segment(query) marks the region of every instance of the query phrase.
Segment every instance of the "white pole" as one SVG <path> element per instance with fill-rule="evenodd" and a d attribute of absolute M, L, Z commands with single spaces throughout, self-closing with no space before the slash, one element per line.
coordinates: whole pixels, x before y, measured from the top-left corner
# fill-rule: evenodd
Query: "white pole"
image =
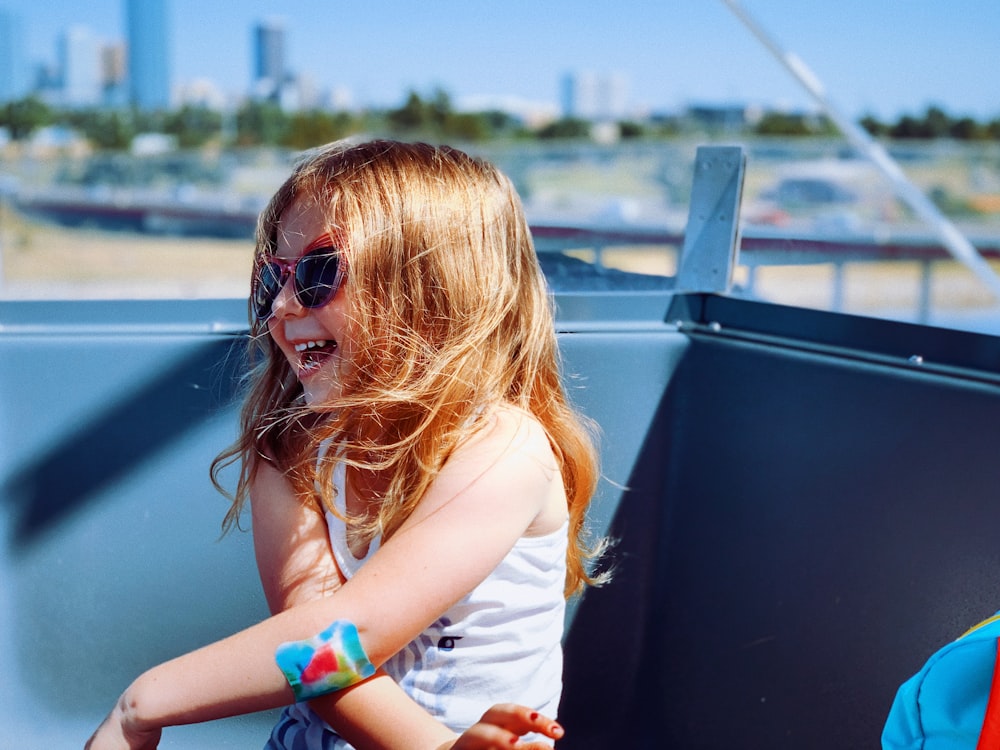
<path fill-rule="evenodd" d="M 829 99 L 820 80 L 796 54 L 784 50 L 753 20 L 736 0 L 722 0 L 738 18 L 757 38 L 789 71 L 820 105 L 828 116 L 854 146 L 868 158 L 888 179 L 899 197 L 922 219 L 934 228 L 948 251 L 977 275 L 996 297 L 1000 298 L 1000 278 L 979 252 L 927 196 L 908 179 L 902 170 L 881 145 L 874 140 L 867 131 L 841 112 Z"/>

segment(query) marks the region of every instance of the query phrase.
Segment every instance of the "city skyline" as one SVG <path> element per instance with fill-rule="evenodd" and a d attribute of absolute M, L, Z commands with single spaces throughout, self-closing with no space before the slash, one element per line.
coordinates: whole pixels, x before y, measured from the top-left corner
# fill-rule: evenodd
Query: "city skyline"
<path fill-rule="evenodd" d="M 446 90 L 457 104 L 501 100 L 559 107 L 564 76 L 572 71 L 626 79 L 631 111 L 663 112 L 702 102 L 743 103 L 794 109 L 812 108 L 811 99 L 720 2 L 628 2 L 610 7 L 605 3 L 548 4 L 511 0 L 501 9 L 441 0 L 433 13 L 393 0 L 373 0 L 361 8 L 308 0 L 283 4 L 280 16 L 286 32 L 286 69 L 333 93 L 338 103 L 359 106 L 398 106 L 409 91 Z M 823 82 L 832 99 L 852 115 L 873 114 L 884 119 L 920 113 L 933 104 L 953 114 L 992 120 L 1000 115 L 1000 81 L 986 76 L 1000 50 L 994 31 L 1000 27 L 1000 4 L 992 0 L 958 0 L 944 7 L 931 0 L 877 3 L 843 0 L 834 7 L 824 3 L 808 14 L 789 0 L 744 0 L 743 6 L 782 43 L 799 55 Z M 250 93 L 254 80 L 253 29 L 275 15 L 273 3 L 249 0 L 236 6 L 216 0 L 169 0 L 167 16 L 171 31 L 170 62 L 173 88 L 214 85 L 232 99 Z M 123 0 L 94 0 L 85 7 L 67 0 L 53 0 L 42 7 L 29 0 L 0 0 L 0 7 L 19 15 L 30 65 L 55 62 L 57 40 L 70 26 L 84 24 L 105 43 L 126 38 Z"/>

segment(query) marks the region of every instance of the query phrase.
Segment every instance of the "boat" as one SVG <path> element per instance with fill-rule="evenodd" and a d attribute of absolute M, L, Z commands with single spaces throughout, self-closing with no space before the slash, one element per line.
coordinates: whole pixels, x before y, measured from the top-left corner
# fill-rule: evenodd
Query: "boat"
<path fill-rule="evenodd" d="M 556 292 L 559 338 L 573 400 L 601 426 L 604 477 L 589 522 L 615 540 L 613 583 L 589 592 L 571 608 L 566 638 L 563 748 L 686 747 L 840 748 L 874 746 L 896 689 L 935 649 L 999 608 L 995 588 L 1000 511 L 995 446 L 1000 444 L 1000 337 L 775 304 L 734 295 L 742 154 L 706 149 L 697 163 L 729 164 L 692 187 L 692 206 L 678 271 L 669 288 Z M 0 409 L 4 415 L 0 461 L 0 637 L 9 661 L 0 675 L 3 734 L 20 748 L 79 745 L 123 685 L 145 666 L 243 627 L 266 615 L 248 534 L 217 538 L 225 503 L 206 479 L 208 461 L 232 436 L 240 354 L 246 344 L 245 303 L 239 300 L 0 301 Z M 268 714 L 167 730 L 173 747 L 260 744 L 274 715 Z"/>

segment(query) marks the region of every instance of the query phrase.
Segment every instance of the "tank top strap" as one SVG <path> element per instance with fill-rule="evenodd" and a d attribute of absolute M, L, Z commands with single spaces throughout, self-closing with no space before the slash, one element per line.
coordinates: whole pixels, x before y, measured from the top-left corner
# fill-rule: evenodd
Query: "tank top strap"
<path fill-rule="evenodd" d="M 339 568 L 343 575 L 348 579 L 352 578 L 363 565 L 377 550 L 380 544 L 380 537 L 372 539 L 365 555 L 358 559 L 350 549 L 347 538 L 346 509 L 345 493 L 346 489 L 346 467 L 344 463 L 338 461 L 332 473 L 332 479 L 334 494 L 334 503 L 337 513 L 326 510 L 325 515 L 332 552 Z"/>

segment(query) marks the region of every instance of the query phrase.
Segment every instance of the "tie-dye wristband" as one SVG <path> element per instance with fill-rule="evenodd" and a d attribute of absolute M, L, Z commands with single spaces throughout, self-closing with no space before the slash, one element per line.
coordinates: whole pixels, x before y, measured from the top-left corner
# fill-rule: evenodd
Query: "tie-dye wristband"
<path fill-rule="evenodd" d="M 361 645 L 356 625 L 344 620 L 338 620 L 318 635 L 305 640 L 285 643 L 279 646 L 275 653 L 276 662 L 292 688 L 297 702 L 309 700 L 355 684 L 373 675 L 376 669 L 369 660 Z"/>

